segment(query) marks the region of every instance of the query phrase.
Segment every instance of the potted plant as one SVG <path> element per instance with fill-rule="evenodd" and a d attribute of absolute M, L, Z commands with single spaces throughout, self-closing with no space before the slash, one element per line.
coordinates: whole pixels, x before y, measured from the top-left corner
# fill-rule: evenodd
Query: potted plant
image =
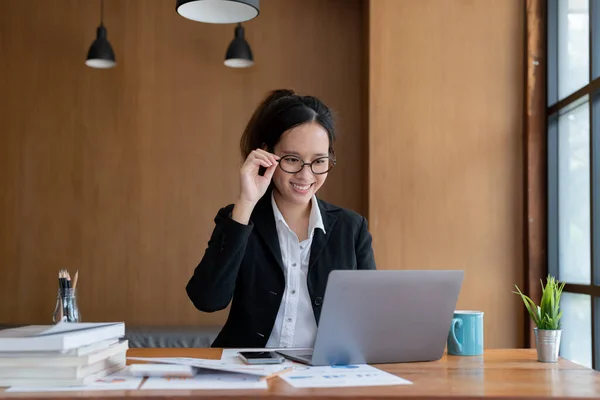
<path fill-rule="evenodd" d="M 560 320 L 563 312 L 559 310 L 560 299 L 565 283 L 560 283 L 553 277 L 548 274 L 546 285 L 541 282 L 542 288 L 542 296 L 539 307 L 515 285 L 517 292 L 512 293 L 520 295 L 530 316 L 536 325 L 534 329 L 538 361 L 543 362 L 557 362 L 560 345 L 561 335 L 561 325 Z"/>

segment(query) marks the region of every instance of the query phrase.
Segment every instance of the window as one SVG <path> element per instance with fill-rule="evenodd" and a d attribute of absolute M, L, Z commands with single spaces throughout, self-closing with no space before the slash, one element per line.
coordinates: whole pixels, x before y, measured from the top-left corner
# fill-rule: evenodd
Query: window
<path fill-rule="evenodd" d="M 559 76 L 558 85 L 558 91 L 559 99 L 563 99 L 577 90 L 589 83 L 589 67 L 590 63 L 589 56 L 589 0 L 558 0 L 558 18 L 558 72 Z"/>
<path fill-rule="evenodd" d="M 547 0 L 547 54 L 548 58 L 547 81 L 548 106 L 547 110 L 548 126 L 548 225 L 549 273 L 566 283 L 561 305 L 563 312 L 562 327 L 563 331 L 560 356 L 582 365 L 600 370 L 600 3 L 592 0 Z"/>

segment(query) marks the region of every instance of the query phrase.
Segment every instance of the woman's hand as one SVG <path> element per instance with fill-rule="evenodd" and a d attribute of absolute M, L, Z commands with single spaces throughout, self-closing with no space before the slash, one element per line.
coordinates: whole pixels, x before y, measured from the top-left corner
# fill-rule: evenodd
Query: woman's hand
<path fill-rule="evenodd" d="M 256 149 L 249 154 L 240 170 L 240 193 L 232 212 L 232 218 L 238 222 L 243 224 L 247 224 L 253 209 L 260 198 L 265 194 L 277 166 L 278 157 L 273 154 L 261 149 Z M 259 169 L 261 166 L 267 168 L 263 176 L 259 175 Z"/>

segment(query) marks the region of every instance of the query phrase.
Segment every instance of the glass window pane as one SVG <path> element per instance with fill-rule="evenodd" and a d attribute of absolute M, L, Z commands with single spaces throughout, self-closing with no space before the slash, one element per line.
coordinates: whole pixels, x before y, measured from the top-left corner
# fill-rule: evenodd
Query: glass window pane
<path fill-rule="evenodd" d="M 548 191 L 547 216 L 548 221 L 547 225 L 548 233 L 548 273 L 555 277 L 559 277 L 559 269 L 558 265 L 559 261 L 559 247 L 558 243 L 559 237 L 558 230 L 559 226 L 558 219 L 558 195 L 559 191 L 558 174 L 558 115 L 552 115 L 548 120 L 548 127 L 547 146 L 548 156 L 547 160 L 548 174 L 548 178 L 547 187 Z"/>
<path fill-rule="evenodd" d="M 590 151 L 589 102 L 563 114 L 559 117 L 558 140 L 558 183 L 559 187 L 558 194 L 558 229 L 559 237 L 558 241 L 559 249 L 558 255 L 559 279 L 569 283 L 590 284 L 591 256 L 590 209 Z"/>
<path fill-rule="evenodd" d="M 592 157 L 592 174 L 591 181 L 593 182 L 591 195 L 592 201 L 592 232 L 594 233 L 592 246 L 593 250 L 593 260 L 592 258 L 594 284 L 600 287 L 600 93 L 596 92 L 593 97 L 591 116 L 592 125 L 591 129 L 592 135 L 591 149 Z M 597 359 L 600 365 L 600 355 Z M 600 341 L 598 341 L 599 346 L 598 348 L 600 351 Z"/>
<path fill-rule="evenodd" d="M 589 295 L 569 293 L 563 292 L 560 303 L 560 307 L 563 314 L 561 321 L 562 334 L 560 349 L 560 356 L 581 365 L 592 368 L 592 343 L 591 320 L 591 299 Z"/>
<path fill-rule="evenodd" d="M 559 0 L 558 7 L 558 58 L 559 62 L 558 71 L 558 78 L 559 84 L 558 91 L 559 99 L 563 99 L 579 89 L 589 83 L 589 0 Z"/>

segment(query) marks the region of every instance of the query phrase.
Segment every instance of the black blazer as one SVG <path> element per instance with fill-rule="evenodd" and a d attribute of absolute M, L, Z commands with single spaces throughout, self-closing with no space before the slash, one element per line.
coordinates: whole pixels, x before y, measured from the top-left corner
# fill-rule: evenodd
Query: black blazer
<path fill-rule="evenodd" d="M 227 321 L 214 342 L 212 347 L 264 348 L 270 336 L 283 296 L 285 285 L 282 259 L 271 201 L 271 194 L 269 190 L 255 206 L 248 225 L 241 224 L 230 218 L 233 205 L 222 208 L 215 218 L 215 227 L 203 257 L 186 287 L 187 294 L 197 309 L 206 312 L 212 312 L 224 309 L 233 300 Z M 307 284 L 316 320 L 318 324 L 329 271 L 336 269 L 375 269 L 375 263 L 366 219 L 355 212 L 338 207 L 318 199 L 326 234 L 320 229 L 315 230 L 312 242 L 307 279 Z"/>

